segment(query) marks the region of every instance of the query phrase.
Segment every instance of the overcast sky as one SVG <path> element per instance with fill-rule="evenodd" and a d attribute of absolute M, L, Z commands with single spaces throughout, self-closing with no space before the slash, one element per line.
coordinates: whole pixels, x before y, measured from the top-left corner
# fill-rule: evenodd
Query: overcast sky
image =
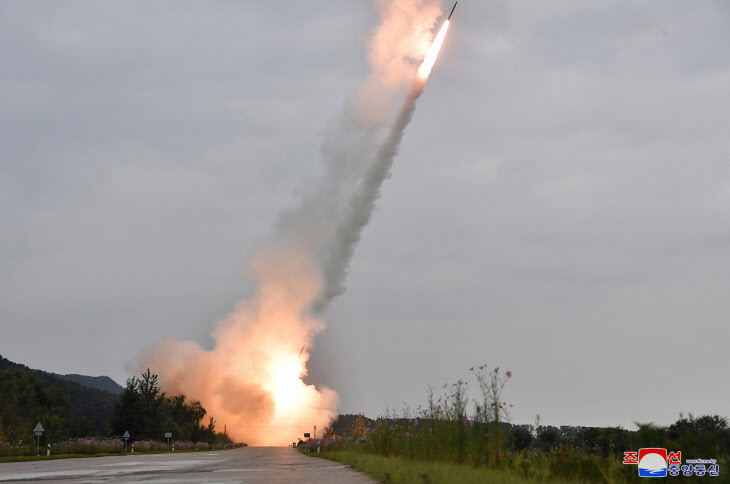
<path fill-rule="evenodd" d="M 387 408 L 424 403 L 426 388 L 468 377 L 471 365 L 485 363 L 514 372 L 503 396 L 513 404 L 512 421 L 556 424 L 633 426 L 632 421 L 671 424 L 681 412 L 729 414 L 730 218 L 730 5 L 724 1 L 615 1 L 462 1 L 373 217 L 354 256 L 346 293 L 334 303 L 312 356 L 309 381 L 330 386 L 340 394 L 342 413 L 380 414 Z M 253 247 L 321 172 L 320 152 L 323 136 L 368 71 L 365 42 L 378 21 L 369 2 L 44 2 L 0 1 L 0 354 L 12 360 L 58 373 L 108 374 L 121 383 L 134 372 L 138 353 L 169 334 L 209 345 L 212 326 L 254 291 L 246 266 Z"/>

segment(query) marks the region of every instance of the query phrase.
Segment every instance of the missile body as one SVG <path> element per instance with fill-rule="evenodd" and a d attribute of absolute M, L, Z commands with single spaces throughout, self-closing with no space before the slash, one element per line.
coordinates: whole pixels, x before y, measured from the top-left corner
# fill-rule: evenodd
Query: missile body
<path fill-rule="evenodd" d="M 458 2 L 457 0 L 454 5 L 451 12 L 450 13 L 450 14 L 447 19 L 447 20 L 451 20 L 450 19 L 455 9 L 456 5 Z"/>

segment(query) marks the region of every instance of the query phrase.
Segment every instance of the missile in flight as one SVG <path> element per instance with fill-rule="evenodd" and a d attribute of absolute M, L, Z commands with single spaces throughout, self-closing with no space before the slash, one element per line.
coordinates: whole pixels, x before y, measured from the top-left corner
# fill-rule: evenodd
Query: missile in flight
<path fill-rule="evenodd" d="M 451 20 L 450 19 L 453 13 L 458 2 L 457 0 L 454 5 L 451 11 L 449 16 L 448 16 L 447 20 Z"/>

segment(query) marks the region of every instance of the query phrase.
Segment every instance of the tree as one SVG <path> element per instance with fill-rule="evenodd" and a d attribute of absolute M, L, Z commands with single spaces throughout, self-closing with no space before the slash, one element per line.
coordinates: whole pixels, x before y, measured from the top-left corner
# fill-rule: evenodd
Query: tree
<path fill-rule="evenodd" d="M 142 411 L 142 401 L 140 392 L 138 391 L 139 385 L 139 381 L 135 376 L 127 379 L 125 388 L 113 408 L 110 419 L 110 435 L 121 436 L 125 431 L 129 432 L 133 440 L 138 440 L 143 438 L 143 424 L 141 419 Z"/>
<path fill-rule="evenodd" d="M 533 436 L 531 431 L 530 426 L 520 426 L 514 425 L 510 430 L 510 435 L 511 433 L 513 447 L 517 450 L 524 450 L 528 448 L 533 440 Z"/>
<path fill-rule="evenodd" d="M 321 437 L 325 440 L 333 439 L 335 436 L 334 426 L 329 426 L 327 427 L 326 427 L 323 433 L 323 437 Z"/>
<path fill-rule="evenodd" d="M 669 427 L 667 433 L 668 438 L 677 442 L 684 452 L 691 452 L 697 455 L 712 455 L 730 452 L 730 430 L 727 418 L 716 415 L 706 415 L 695 418 L 690 414 L 688 418 L 682 417 Z"/>
<path fill-rule="evenodd" d="M 539 426 L 537 429 L 537 442 L 538 446 L 541 450 L 548 451 L 552 450 L 557 444 L 559 440 L 559 433 L 557 428 L 553 426 Z"/>
<path fill-rule="evenodd" d="M 81 426 L 80 419 L 74 415 L 67 396 L 58 388 L 47 385 L 38 377 L 18 369 L 0 370 L 0 419 L 1 425 L 0 434 L 10 441 L 32 439 L 32 430 L 37 422 L 42 422 L 46 430 L 42 440 L 51 441 L 61 440 L 74 436 L 73 430 Z"/>
<path fill-rule="evenodd" d="M 163 420 L 163 409 L 165 394 L 159 387 L 157 374 L 152 374 L 149 367 L 139 381 L 139 391 L 141 398 L 143 427 L 142 432 L 145 438 L 159 439 L 165 434 L 162 428 Z"/>
<path fill-rule="evenodd" d="M 164 430 L 172 432 L 176 439 L 188 441 L 196 441 L 205 440 L 203 433 L 204 428 L 201 425 L 201 421 L 205 416 L 207 412 L 202 406 L 199 401 L 186 402 L 186 398 L 183 394 L 166 398 L 164 402 L 164 411 L 165 417 Z"/>
<path fill-rule="evenodd" d="M 176 440 L 213 443 L 217 442 L 222 443 L 227 441 L 227 437 L 217 435 L 215 431 L 215 420 L 211 416 L 206 426 L 202 422 L 207 413 L 199 401 L 187 401 L 186 396 L 181 394 L 168 397 L 160 388 L 157 375 L 148 368 L 140 377 L 129 378 L 125 388 L 113 409 L 110 421 L 110 434 L 119 436 L 128 430 L 133 440 L 152 439 L 158 440 L 163 438 L 164 433 L 170 432 Z"/>
<path fill-rule="evenodd" d="M 364 417 L 361 412 L 360 413 L 354 423 L 351 430 L 351 435 L 354 437 L 365 437 L 368 431 Z"/>
<path fill-rule="evenodd" d="M 140 378 L 134 377 L 127 379 L 126 386 L 119 399 L 112 409 L 112 415 L 110 421 L 110 434 L 120 436 L 127 430 L 134 440 L 151 439 L 161 439 L 164 434 L 162 428 L 164 418 L 163 409 L 165 394 L 159 388 L 157 374 L 152 374 L 149 368 Z"/>

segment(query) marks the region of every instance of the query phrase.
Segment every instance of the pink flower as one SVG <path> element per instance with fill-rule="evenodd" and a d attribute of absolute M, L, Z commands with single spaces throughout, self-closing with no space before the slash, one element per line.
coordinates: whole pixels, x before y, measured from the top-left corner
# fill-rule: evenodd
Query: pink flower
<path fill-rule="evenodd" d="M 483 370 L 485 365 L 482 365 L 478 367 L 480 368 L 478 369 Z"/>
<path fill-rule="evenodd" d="M 415 419 L 415 422 L 414 422 L 417 427 L 418 425 L 418 419 Z"/>
<path fill-rule="evenodd" d="M 406 432 L 405 436 L 408 437 L 410 437 L 411 434 L 408 432 Z"/>
<path fill-rule="evenodd" d="M 497 374 L 499 370 L 499 367 L 497 367 L 494 369 L 494 373 Z"/>
<path fill-rule="evenodd" d="M 511 378 L 512 374 L 512 372 L 508 370 L 509 371 L 505 371 L 507 372 L 505 373 L 508 378 Z"/>
<path fill-rule="evenodd" d="M 433 428 L 429 428 L 429 432 L 432 433 L 433 433 Z"/>
<path fill-rule="evenodd" d="M 474 366 L 473 365 L 470 369 L 470 371 L 473 371 L 474 370 Z"/>

